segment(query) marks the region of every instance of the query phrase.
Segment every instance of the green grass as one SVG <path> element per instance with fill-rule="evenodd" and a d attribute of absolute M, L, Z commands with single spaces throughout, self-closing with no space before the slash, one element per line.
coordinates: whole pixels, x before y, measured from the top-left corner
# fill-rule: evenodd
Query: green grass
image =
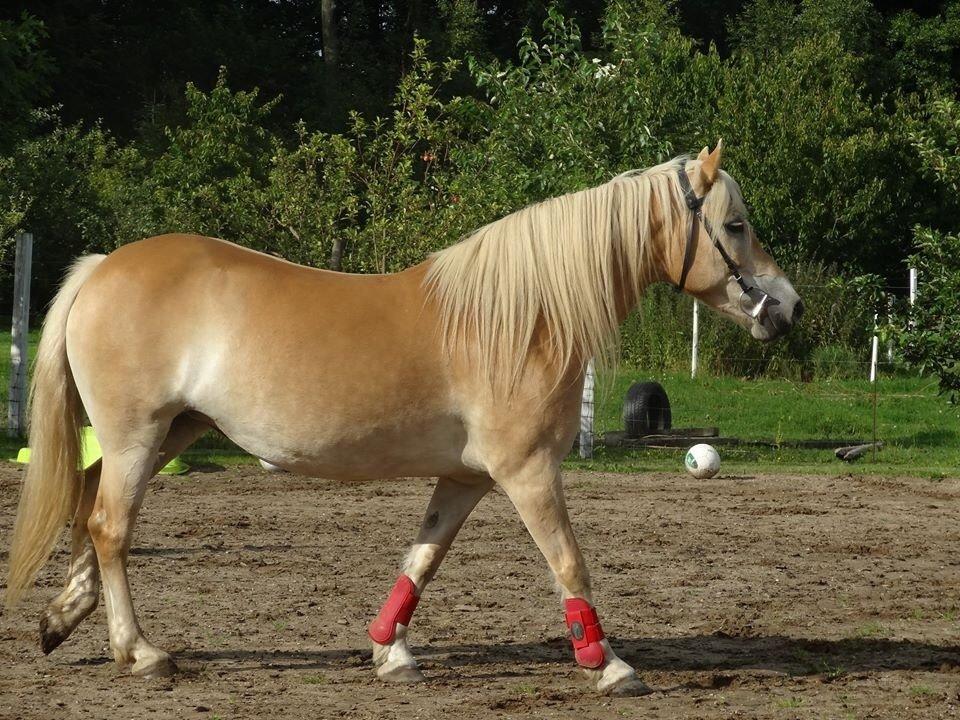
<path fill-rule="evenodd" d="M 857 628 L 855 632 L 856 637 L 861 639 L 878 638 L 888 636 L 888 629 L 882 624 L 875 621 L 871 621 Z"/>
<path fill-rule="evenodd" d="M 653 373 L 626 367 L 597 378 L 595 430 L 601 432 L 621 429 L 622 400 L 631 382 L 653 379 L 663 384 L 670 398 L 674 427 L 719 426 L 721 435 L 770 442 L 825 438 L 869 440 L 872 436 L 872 389 L 868 380 L 823 380 L 807 383 L 776 379 L 747 379 L 703 376 L 694 380 L 682 373 Z M 870 454 L 849 465 L 836 460 L 831 450 L 801 450 L 788 448 L 720 447 L 724 474 L 749 474 L 756 471 L 808 473 L 825 475 L 874 474 L 890 476 L 957 477 L 960 472 L 960 408 L 938 394 L 935 379 L 903 375 L 881 375 L 878 381 L 878 438 L 886 444 L 874 463 Z M 586 462 L 573 455 L 565 462 L 567 467 L 613 472 L 680 471 L 685 449 L 610 449 L 598 444 L 594 459 Z M 208 434 L 182 456 L 187 463 L 228 466 L 257 462 L 220 435 Z M 3 437 L 0 441 L 0 454 L 13 458 L 22 441 Z M 9 382 L 10 362 L 0 362 L 0 398 L 5 398 Z M 30 332 L 30 358 L 35 358 L 39 332 Z M 0 347 L 9 347 L 10 332 L 0 332 Z"/>
<path fill-rule="evenodd" d="M 693 380 L 684 374 L 659 374 L 623 368 L 617 372 L 599 376 L 596 394 L 595 429 L 598 433 L 622 428 L 622 400 L 631 382 L 652 379 L 662 383 L 670 399 L 674 427 L 719 426 L 720 435 L 773 442 L 809 439 L 872 439 L 872 388 L 867 380 L 824 380 L 806 383 L 775 379 L 742 379 L 730 377 L 703 377 Z M 722 473 L 741 474 L 760 470 L 837 475 L 850 473 L 934 477 L 956 477 L 960 466 L 960 409 L 937 394 L 936 380 L 911 376 L 881 376 L 878 381 L 877 435 L 885 444 L 874 462 L 870 454 L 851 464 L 839 462 L 830 450 L 805 450 L 786 448 L 718 447 L 723 459 Z M 610 449 L 597 444 L 595 458 L 587 462 L 571 455 L 567 467 L 620 472 L 675 471 L 682 467 L 683 449 Z"/>
<path fill-rule="evenodd" d="M 777 701 L 778 707 L 785 709 L 793 709 L 801 707 L 803 704 L 803 698 L 797 697 L 789 697 Z"/>

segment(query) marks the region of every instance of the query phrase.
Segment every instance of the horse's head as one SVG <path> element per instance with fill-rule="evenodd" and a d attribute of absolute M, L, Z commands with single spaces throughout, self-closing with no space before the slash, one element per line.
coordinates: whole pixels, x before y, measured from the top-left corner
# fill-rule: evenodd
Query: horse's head
<path fill-rule="evenodd" d="M 678 287 L 750 330 L 754 338 L 767 341 L 776 339 L 788 331 L 803 313 L 803 303 L 790 282 L 769 254 L 762 249 L 747 216 L 747 211 L 737 183 L 720 168 L 722 142 L 710 153 L 705 147 L 696 159 L 688 162 L 679 170 L 678 181 L 684 196 L 683 210 L 689 214 L 689 222 L 679 224 L 684 237 L 675 239 L 673 247 L 679 249 L 667 257 L 669 279 Z"/>

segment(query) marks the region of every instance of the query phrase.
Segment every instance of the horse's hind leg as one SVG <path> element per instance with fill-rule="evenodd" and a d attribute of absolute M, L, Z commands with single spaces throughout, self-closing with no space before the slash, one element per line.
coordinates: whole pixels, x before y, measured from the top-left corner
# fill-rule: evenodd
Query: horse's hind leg
<path fill-rule="evenodd" d="M 101 465 L 99 461 L 85 471 L 84 491 L 74 517 L 71 532 L 72 550 L 66 585 L 63 591 L 52 600 L 42 614 L 40 620 L 40 641 L 43 652 L 48 654 L 61 644 L 72 632 L 98 605 L 100 592 L 100 574 L 95 550 L 89 533 L 88 522 L 99 488 Z M 173 423 L 169 432 L 160 449 L 160 454 L 155 466 L 155 472 L 185 449 L 208 428 L 206 424 L 181 415 Z"/>
<path fill-rule="evenodd" d="M 48 654 L 62 643 L 70 634 L 98 605 L 100 590 L 100 578 L 95 549 L 91 541 L 87 524 L 98 491 L 101 466 L 98 462 L 85 471 L 84 490 L 74 517 L 71 533 L 72 549 L 67 581 L 64 590 L 52 600 L 42 614 L 40 620 L 40 640 L 43 653 Z"/>
<path fill-rule="evenodd" d="M 392 682 L 413 682 L 424 679 L 407 645 L 407 630 L 413 610 L 427 584 L 433 577 L 464 521 L 480 500 L 493 487 L 490 478 L 478 478 L 463 482 L 450 478 L 439 478 L 416 540 L 410 551 L 404 564 L 404 571 L 395 585 L 390 597 L 370 627 L 370 635 L 373 642 L 373 658 L 379 679 Z"/>
<path fill-rule="evenodd" d="M 127 558 L 134 525 L 148 481 L 169 457 L 192 443 L 206 428 L 202 423 L 182 416 L 167 430 L 160 424 L 147 425 L 136 433 L 130 433 L 120 445 L 112 432 L 108 437 L 100 437 L 104 452 L 99 489 L 88 525 L 98 558 L 104 589 L 111 646 L 117 663 L 122 667 L 132 666 L 133 673 L 147 677 L 165 675 L 174 671 L 175 667 L 169 655 L 146 640 L 138 623 L 132 602 L 127 574 Z M 160 442 L 166 434 L 166 442 Z"/>

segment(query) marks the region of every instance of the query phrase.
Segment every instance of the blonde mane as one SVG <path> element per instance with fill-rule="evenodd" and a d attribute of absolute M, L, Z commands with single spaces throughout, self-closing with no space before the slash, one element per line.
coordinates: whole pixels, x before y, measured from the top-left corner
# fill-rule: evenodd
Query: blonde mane
<path fill-rule="evenodd" d="M 635 305 L 643 288 L 655 279 L 651 240 L 654 212 L 663 238 L 676 238 L 680 229 L 689 227 L 692 217 L 683 202 L 677 175 L 684 156 L 645 170 L 627 172 L 598 187 L 572 193 L 532 205 L 476 230 L 458 243 L 434 254 L 424 283 L 440 308 L 442 333 L 448 349 L 477 348 L 469 355 L 485 378 L 513 382 L 521 373 L 539 321 L 545 323 L 549 346 L 561 369 L 593 357 L 602 364 L 614 360 L 619 338 L 619 307 Z M 730 178 L 721 173 L 725 192 L 711 192 L 703 209 L 715 227 L 720 227 L 732 201 Z"/>

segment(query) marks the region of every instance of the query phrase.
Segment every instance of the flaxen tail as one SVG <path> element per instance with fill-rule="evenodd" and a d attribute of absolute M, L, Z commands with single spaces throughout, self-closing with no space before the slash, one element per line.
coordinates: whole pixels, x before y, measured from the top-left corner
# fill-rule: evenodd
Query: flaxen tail
<path fill-rule="evenodd" d="M 80 434 L 83 420 L 83 407 L 76 388 L 66 352 L 66 325 L 71 308 L 81 288 L 105 256 L 92 254 L 76 261 L 58 292 L 44 322 L 32 379 L 30 398 L 30 461 L 21 491 L 11 544 L 6 597 L 6 607 L 11 607 L 32 584 L 38 572 L 47 560 L 66 522 L 73 517 L 82 489 Z"/>

